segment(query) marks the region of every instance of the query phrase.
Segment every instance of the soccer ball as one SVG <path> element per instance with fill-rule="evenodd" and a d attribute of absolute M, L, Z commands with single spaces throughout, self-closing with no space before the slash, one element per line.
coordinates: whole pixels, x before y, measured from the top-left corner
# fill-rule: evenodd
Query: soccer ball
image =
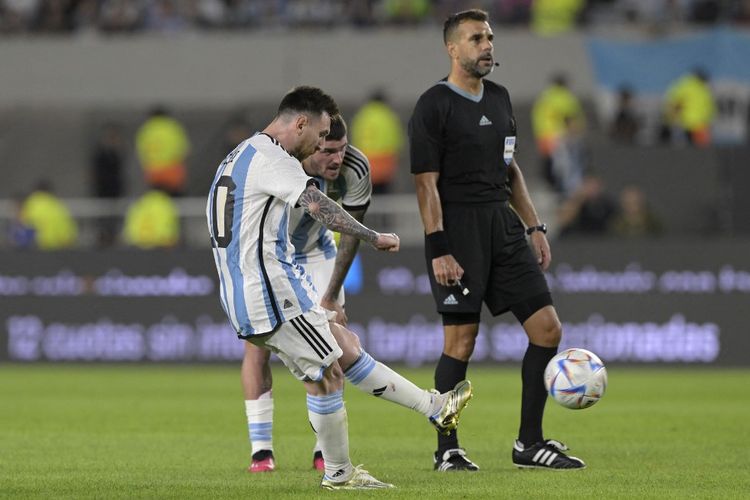
<path fill-rule="evenodd" d="M 572 348 L 560 352 L 549 361 L 544 373 L 544 384 L 551 397 L 562 406 L 572 409 L 583 409 L 592 406 L 604 395 L 607 385 L 607 372 L 601 360 L 593 353 L 587 350 L 578 348 Z"/>

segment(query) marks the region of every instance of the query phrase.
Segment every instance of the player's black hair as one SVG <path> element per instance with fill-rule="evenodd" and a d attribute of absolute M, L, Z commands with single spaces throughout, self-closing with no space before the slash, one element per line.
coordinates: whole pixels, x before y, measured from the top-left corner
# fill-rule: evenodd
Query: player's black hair
<path fill-rule="evenodd" d="M 307 113 L 313 115 L 320 115 L 325 112 L 332 116 L 339 114 L 339 110 L 335 100 L 317 87 L 305 86 L 298 86 L 293 89 L 284 96 L 279 106 L 277 114 L 280 115 L 290 113 Z"/>
<path fill-rule="evenodd" d="M 462 11 L 449 16 L 444 23 L 443 32 L 444 43 L 447 43 L 452 36 L 458 26 L 464 21 L 469 20 L 485 22 L 489 22 L 489 15 L 486 11 L 479 9 L 471 9 Z"/>
<path fill-rule="evenodd" d="M 708 72 L 704 67 L 698 66 L 693 69 L 693 75 L 697 77 L 699 79 L 704 82 L 708 82 L 710 80 L 710 76 Z"/>
<path fill-rule="evenodd" d="M 551 78 L 551 82 L 555 85 L 564 87 L 568 87 L 568 77 L 566 73 L 562 72 L 555 72 Z"/>
<path fill-rule="evenodd" d="M 170 111 L 165 105 L 161 104 L 156 104 L 150 108 L 149 113 L 149 117 L 170 116 Z"/>
<path fill-rule="evenodd" d="M 347 125 L 344 119 L 341 114 L 331 116 L 330 130 L 328 134 L 325 139 L 332 141 L 338 141 L 344 138 L 347 134 Z"/>

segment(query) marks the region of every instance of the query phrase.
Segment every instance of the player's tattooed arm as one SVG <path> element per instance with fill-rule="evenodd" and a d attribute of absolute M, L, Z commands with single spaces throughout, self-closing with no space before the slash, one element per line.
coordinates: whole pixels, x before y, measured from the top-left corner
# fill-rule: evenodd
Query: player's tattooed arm
<path fill-rule="evenodd" d="M 378 240 L 378 233 L 366 227 L 353 218 L 349 213 L 328 197 L 312 184 L 301 195 L 297 203 L 315 220 L 319 222 L 331 230 L 350 235 L 375 245 Z"/>

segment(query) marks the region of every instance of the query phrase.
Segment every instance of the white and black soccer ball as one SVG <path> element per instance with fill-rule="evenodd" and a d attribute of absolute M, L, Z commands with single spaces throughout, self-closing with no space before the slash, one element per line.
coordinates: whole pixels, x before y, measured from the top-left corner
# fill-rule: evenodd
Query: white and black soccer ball
<path fill-rule="evenodd" d="M 572 348 L 560 352 L 551 359 L 544 372 L 544 383 L 549 394 L 558 404 L 571 409 L 583 409 L 592 406 L 602 398 L 607 388 L 607 370 L 599 357 L 590 351 L 579 348 Z"/>

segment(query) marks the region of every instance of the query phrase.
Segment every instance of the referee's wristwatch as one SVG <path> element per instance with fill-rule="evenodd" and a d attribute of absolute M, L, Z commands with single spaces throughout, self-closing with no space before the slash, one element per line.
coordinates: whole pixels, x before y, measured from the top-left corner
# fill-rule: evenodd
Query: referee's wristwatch
<path fill-rule="evenodd" d="M 539 231 L 545 234 L 547 233 L 547 225 L 543 223 L 543 224 L 535 226 L 531 226 L 526 229 L 526 234 L 529 235 L 536 231 Z"/>

